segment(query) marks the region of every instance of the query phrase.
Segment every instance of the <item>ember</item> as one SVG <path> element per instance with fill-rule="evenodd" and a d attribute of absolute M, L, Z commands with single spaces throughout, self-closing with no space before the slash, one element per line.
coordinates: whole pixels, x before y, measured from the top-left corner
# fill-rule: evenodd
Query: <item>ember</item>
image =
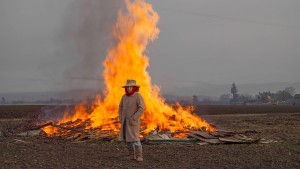
<path fill-rule="evenodd" d="M 164 98 L 160 98 L 160 90 L 158 86 L 151 84 L 151 78 L 147 70 L 149 63 L 149 59 L 144 52 L 149 42 L 157 39 L 160 31 L 157 27 L 159 20 L 159 15 L 153 9 L 151 5 L 141 0 L 129 1 L 131 0 L 125 0 L 127 12 L 120 11 L 117 22 L 113 31 L 113 35 L 117 42 L 115 46 L 109 50 L 106 58 L 103 63 L 105 69 L 103 73 L 106 89 L 104 92 L 105 98 L 101 99 L 99 95 L 92 105 L 87 109 L 84 103 L 80 105 L 76 106 L 75 114 L 71 115 L 69 112 L 65 112 L 64 118 L 57 123 L 44 127 L 43 130 L 49 136 L 63 136 L 67 138 L 73 138 L 75 137 L 83 139 L 88 135 L 89 138 L 116 138 L 120 127 L 118 116 L 118 107 L 121 96 L 124 92 L 121 86 L 125 83 L 127 79 L 136 79 L 141 86 L 140 93 L 144 98 L 146 106 L 146 110 L 142 117 L 142 126 L 141 137 L 142 137 L 159 128 L 159 131 L 168 132 L 177 134 L 171 134 L 175 137 L 187 137 L 187 135 L 182 133 L 192 130 L 197 130 L 204 129 L 207 131 L 215 131 L 214 127 L 198 116 L 192 113 L 193 109 L 192 107 L 185 108 L 178 104 L 171 106 L 166 104 Z"/>

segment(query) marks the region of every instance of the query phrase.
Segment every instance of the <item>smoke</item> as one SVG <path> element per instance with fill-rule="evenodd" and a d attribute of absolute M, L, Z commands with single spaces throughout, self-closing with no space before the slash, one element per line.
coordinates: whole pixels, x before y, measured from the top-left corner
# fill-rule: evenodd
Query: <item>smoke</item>
<path fill-rule="evenodd" d="M 50 0 L 0 0 L 0 74 L 1 84 L 0 92 L 33 92 L 56 91 L 63 91 L 73 89 L 86 89 L 84 88 L 100 89 L 102 66 L 102 62 L 106 56 L 106 52 L 112 42 L 111 32 L 117 17 L 118 11 L 124 2 L 120 0 Z"/>
<path fill-rule="evenodd" d="M 79 55 L 79 59 L 72 65 L 67 68 L 64 74 L 65 76 L 65 81 L 70 85 L 97 89 L 101 86 L 103 86 L 101 73 L 103 69 L 102 63 L 106 55 L 107 50 L 113 41 L 112 36 L 112 28 L 116 21 L 118 12 L 122 5 L 121 0 L 89 0 L 85 1 L 79 0 L 74 0 L 70 6 L 68 14 L 66 15 L 64 24 L 61 35 L 61 40 L 63 43 L 64 48 Z"/>
<path fill-rule="evenodd" d="M 58 105 L 60 106 L 45 106 L 41 108 L 41 111 L 39 115 L 38 119 L 40 122 L 44 122 L 51 121 L 56 123 L 60 121 L 64 116 L 67 111 L 70 114 L 74 114 L 75 112 L 74 106 Z"/>

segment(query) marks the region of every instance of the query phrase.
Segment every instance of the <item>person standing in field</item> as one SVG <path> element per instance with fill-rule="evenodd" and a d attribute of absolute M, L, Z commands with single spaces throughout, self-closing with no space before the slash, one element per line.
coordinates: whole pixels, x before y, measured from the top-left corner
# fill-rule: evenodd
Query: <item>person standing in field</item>
<path fill-rule="evenodd" d="M 143 98 L 138 92 L 140 87 L 141 86 L 137 85 L 135 80 L 127 80 L 126 85 L 122 87 L 125 88 L 125 94 L 123 95 L 119 105 L 119 116 L 121 124 L 120 136 L 120 140 L 126 142 L 130 155 L 133 160 L 140 161 L 138 162 L 143 161 L 142 146 L 139 136 L 140 134 L 140 128 L 141 122 L 140 118 L 145 109 L 145 106 Z"/>

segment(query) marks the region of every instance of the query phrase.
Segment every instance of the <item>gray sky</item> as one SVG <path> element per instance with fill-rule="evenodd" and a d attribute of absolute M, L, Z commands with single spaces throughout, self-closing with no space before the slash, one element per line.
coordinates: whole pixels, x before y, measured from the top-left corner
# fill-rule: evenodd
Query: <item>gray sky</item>
<path fill-rule="evenodd" d="M 152 77 L 152 82 L 161 86 L 163 91 L 171 92 L 179 88 L 192 87 L 210 84 L 219 85 L 230 84 L 235 81 L 238 85 L 251 83 L 260 84 L 275 82 L 283 82 L 292 83 L 300 81 L 300 19 L 300 0 L 148 0 L 159 14 L 161 18 L 159 25 L 161 32 L 158 40 L 150 44 L 147 53 L 150 57 L 150 66 L 149 71 Z M 118 8 L 122 5 L 121 0 L 27 0 L 0 0 L 0 93 L 6 92 L 48 91 L 63 90 L 77 88 L 98 88 L 102 85 L 101 74 L 103 68 L 101 63 L 105 57 L 106 51 L 112 42 L 110 35 L 111 27 L 115 21 Z"/>

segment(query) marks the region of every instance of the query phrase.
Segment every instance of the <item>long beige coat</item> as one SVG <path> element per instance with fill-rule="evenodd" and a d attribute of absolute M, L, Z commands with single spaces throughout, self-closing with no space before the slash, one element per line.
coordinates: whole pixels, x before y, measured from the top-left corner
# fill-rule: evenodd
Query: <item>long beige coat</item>
<path fill-rule="evenodd" d="M 124 135 L 124 127 L 125 127 L 126 142 L 132 142 L 139 141 L 140 130 L 140 126 L 141 122 L 140 118 L 145 109 L 144 101 L 142 96 L 138 93 L 137 92 L 130 96 L 125 95 L 123 95 L 119 105 L 119 116 L 121 124 L 121 128 L 119 138 L 120 141 L 123 141 Z M 124 126 L 124 123 L 126 119 L 126 125 Z"/>

